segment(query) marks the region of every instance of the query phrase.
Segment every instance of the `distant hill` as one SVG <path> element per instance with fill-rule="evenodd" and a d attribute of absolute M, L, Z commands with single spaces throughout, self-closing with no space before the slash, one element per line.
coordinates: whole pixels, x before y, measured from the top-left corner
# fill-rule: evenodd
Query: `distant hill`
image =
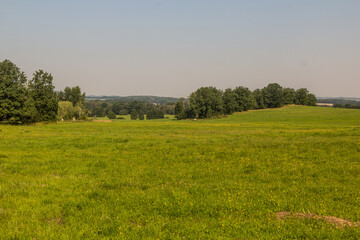
<path fill-rule="evenodd" d="M 180 99 L 178 98 L 169 97 L 149 96 L 102 96 L 98 96 L 90 95 L 86 97 L 86 101 L 100 101 L 98 100 L 111 102 L 116 101 L 122 101 L 127 102 L 136 100 L 141 101 L 155 103 L 162 104 L 168 102 L 176 102 Z"/>

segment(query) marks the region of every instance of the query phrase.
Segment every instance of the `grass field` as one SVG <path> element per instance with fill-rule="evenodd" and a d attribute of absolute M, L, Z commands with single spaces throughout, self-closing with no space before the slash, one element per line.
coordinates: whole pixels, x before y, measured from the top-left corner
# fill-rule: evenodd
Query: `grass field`
<path fill-rule="evenodd" d="M 235 114 L 225 119 L 176 121 L 171 119 L 138 121 L 118 120 L 111 122 L 63 122 L 30 126 L 18 126 L 0 125 L 0 239 L 360 239 L 360 227 L 339 227 L 321 219 L 293 218 L 278 220 L 276 214 L 283 211 L 306 213 L 343 218 L 353 222 L 360 221 L 360 111 L 356 110 L 310 107 L 290 106 L 285 108 L 253 111 Z"/>

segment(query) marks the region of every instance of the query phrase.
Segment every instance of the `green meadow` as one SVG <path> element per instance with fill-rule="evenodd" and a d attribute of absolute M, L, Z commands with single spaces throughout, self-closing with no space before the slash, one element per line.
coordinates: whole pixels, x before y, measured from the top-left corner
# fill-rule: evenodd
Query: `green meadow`
<path fill-rule="evenodd" d="M 360 227 L 343 227 L 318 219 L 299 218 L 277 219 L 276 214 L 283 211 L 339 217 L 354 222 L 360 221 L 360 110 L 295 106 L 237 113 L 226 118 L 205 120 L 185 120 L 179 121 L 171 119 L 135 121 L 127 119 L 108 122 L 63 122 L 22 126 L 0 125 L 0 239 L 360 239 Z"/>

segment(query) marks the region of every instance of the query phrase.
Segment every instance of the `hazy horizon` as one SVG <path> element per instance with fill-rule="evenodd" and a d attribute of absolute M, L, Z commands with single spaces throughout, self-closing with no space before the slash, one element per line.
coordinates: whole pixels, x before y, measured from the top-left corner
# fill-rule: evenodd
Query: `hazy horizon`
<path fill-rule="evenodd" d="M 222 89 L 244 86 L 250 89 L 261 88 L 270 83 L 276 82 L 285 87 L 300 88 L 305 87 L 320 97 L 359 97 L 360 81 L 360 5 L 359 1 L 310 0 L 298 1 L 289 0 L 269 1 L 264 0 L 252 1 L 238 1 L 232 0 L 214 1 L 210 0 L 186 1 L 161 0 L 147 1 L 55 1 L 20 1 L 0 0 L 0 60 L 9 59 L 31 78 L 34 71 L 41 69 L 53 74 L 56 90 L 61 90 L 65 87 L 79 85 L 87 95 L 122 96 L 147 95 L 170 97 L 186 97 L 199 87 L 212 86 Z"/>

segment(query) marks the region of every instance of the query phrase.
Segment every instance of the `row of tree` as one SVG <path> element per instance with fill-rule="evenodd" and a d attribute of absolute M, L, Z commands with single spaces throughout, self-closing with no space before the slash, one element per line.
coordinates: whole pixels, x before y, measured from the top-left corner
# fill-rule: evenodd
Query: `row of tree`
<path fill-rule="evenodd" d="M 142 119 L 142 115 L 146 115 L 146 119 L 150 119 L 163 118 L 165 114 L 175 114 L 175 103 L 170 103 L 158 104 L 136 100 L 133 100 L 126 102 L 122 100 L 106 101 L 98 100 L 86 101 L 86 107 L 88 111 L 88 116 L 93 117 L 102 117 L 106 116 L 111 119 L 115 117 L 116 119 L 116 115 L 128 115 L 133 116 L 132 119 Z"/>
<path fill-rule="evenodd" d="M 26 76 L 15 64 L 8 60 L 0 62 L 0 122 L 17 123 L 29 123 L 43 121 L 51 121 L 56 120 L 58 111 L 58 105 L 57 96 L 52 83 L 53 77 L 48 73 L 41 70 L 36 71 L 33 75 L 33 78 L 28 80 Z"/>
<path fill-rule="evenodd" d="M 209 118 L 227 114 L 255 109 L 274 108 L 281 107 L 285 105 L 292 104 L 313 106 L 316 105 L 317 100 L 314 94 L 310 93 L 306 88 L 301 88 L 297 90 L 290 88 L 284 88 L 275 82 L 261 89 L 256 89 L 252 91 L 245 87 L 240 86 L 234 89 L 226 89 L 225 92 L 214 87 L 202 87 L 193 92 L 186 101 L 183 97 L 175 104 L 175 115 L 177 119 L 194 118 Z"/>
<path fill-rule="evenodd" d="M 341 104 L 337 103 L 332 107 L 339 108 L 343 108 L 356 109 L 360 109 L 360 104 L 352 104 L 346 103 L 348 104 Z"/>
<path fill-rule="evenodd" d="M 55 92 L 52 75 L 40 69 L 34 73 L 32 79 L 27 79 L 26 75 L 13 63 L 9 60 L 5 60 L 0 63 L 0 122 L 5 122 L 14 124 L 25 123 L 30 123 L 44 121 L 51 121 L 71 119 L 75 118 L 80 119 L 86 118 L 87 111 L 85 105 L 85 93 L 81 93 L 80 87 L 78 86 L 72 88 L 68 87 L 58 93 Z"/>

